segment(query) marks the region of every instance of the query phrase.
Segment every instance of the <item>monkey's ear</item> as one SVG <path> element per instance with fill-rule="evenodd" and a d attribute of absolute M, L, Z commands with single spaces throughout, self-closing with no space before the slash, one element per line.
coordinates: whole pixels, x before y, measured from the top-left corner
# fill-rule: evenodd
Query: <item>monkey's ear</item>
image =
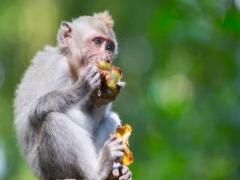
<path fill-rule="evenodd" d="M 68 47 L 70 45 L 72 37 L 72 26 L 70 22 L 62 21 L 64 22 L 61 22 L 60 28 L 58 32 L 57 38 L 58 44 L 61 47 Z"/>
<path fill-rule="evenodd" d="M 114 25 L 114 21 L 112 17 L 108 11 L 106 9 L 105 11 L 98 13 L 94 13 L 93 17 L 94 17 L 100 20 L 104 23 L 105 23 L 107 27 L 112 28 L 113 28 Z"/>

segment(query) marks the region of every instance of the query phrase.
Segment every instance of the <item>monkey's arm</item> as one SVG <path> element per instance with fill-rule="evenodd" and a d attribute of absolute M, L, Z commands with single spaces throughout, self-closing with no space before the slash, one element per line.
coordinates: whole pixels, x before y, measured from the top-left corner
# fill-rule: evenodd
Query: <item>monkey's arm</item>
<path fill-rule="evenodd" d="M 121 125 L 121 121 L 117 113 L 113 112 L 109 112 L 102 122 L 101 123 L 98 129 L 97 139 L 96 143 L 98 147 L 100 150 L 106 140 L 107 139 L 115 132 L 117 127 L 120 125 Z M 104 167 L 100 170 L 103 172 L 109 172 L 107 180 L 116 180 L 120 178 L 121 179 L 127 180 L 131 180 L 131 172 L 128 167 L 119 165 L 115 167 L 114 167 L 112 163 L 112 166 L 108 165 L 109 166 L 101 166 Z M 105 167 L 111 167 L 111 169 L 107 171 L 103 169 Z M 115 155 L 119 157 L 118 158 L 123 154 L 120 153 Z M 100 153 L 101 155 L 101 150 Z M 99 162 L 102 163 L 104 162 Z"/>
<path fill-rule="evenodd" d="M 30 115 L 30 121 L 35 125 L 41 122 L 49 112 L 62 112 L 69 106 L 81 101 L 84 101 L 86 98 L 99 84 L 100 83 L 99 74 L 96 67 L 92 66 L 88 66 L 80 73 L 79 78 L 71 87 L 65 90 L 55 90 L 48 93 L 39 98 L 31 114 Z"/>

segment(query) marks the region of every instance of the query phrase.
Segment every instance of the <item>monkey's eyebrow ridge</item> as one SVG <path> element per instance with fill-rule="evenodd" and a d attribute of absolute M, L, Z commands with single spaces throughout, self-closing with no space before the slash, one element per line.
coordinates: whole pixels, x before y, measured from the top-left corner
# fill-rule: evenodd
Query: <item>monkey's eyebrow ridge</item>
<path fill-rule="evenodd" d="M 102 41 L 106 41 L 114 44 L 115 45 L 114 41 L 112 39 L 106 38 L 102 36 L 97 36 L 93 38 L 93 40 L 97 39 L 101 39 Z"/>

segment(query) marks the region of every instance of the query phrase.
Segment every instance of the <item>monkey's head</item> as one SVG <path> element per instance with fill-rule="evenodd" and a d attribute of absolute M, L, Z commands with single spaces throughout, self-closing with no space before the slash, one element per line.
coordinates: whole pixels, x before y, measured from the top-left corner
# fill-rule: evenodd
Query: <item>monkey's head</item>
<path fill-rule="evenodd" d="M 58 47 L 62 53 L 68 56 L 75 57 L 79 61 L 81 61 L 80 64 L 85 64 L 89 62 L 92 62 L 104 59 L 112 62 L 114 56 L 117 52 L 117 43 L 115 35 L 112 28 L 113 28 L 114 22 L 111 16 L 108 12 L 109 11 L 105 11 L 100 13 L 96 13 L 91 16 L 81 16 L 71 22 L 62 22 L 59 30 L 57 40 L 58 38 Z"/>

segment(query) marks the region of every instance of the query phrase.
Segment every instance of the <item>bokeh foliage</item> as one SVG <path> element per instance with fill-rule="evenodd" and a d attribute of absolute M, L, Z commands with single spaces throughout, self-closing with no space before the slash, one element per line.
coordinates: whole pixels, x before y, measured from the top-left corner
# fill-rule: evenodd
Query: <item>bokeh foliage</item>
<path fill-rule="evenodd" d="M 240 0 L 211 0 L 141 0 L 97 0 L 80 1 L 74 0 L 10 0 L 1 0 L 0 11 L 0 179 L 22 180 L 35 179 L 19 152 L 16 141 L 13 125 L 13 110 L 12 103 L 16 86 L 34 54 L 46 44 L 56 45 L 56 33 L 61 20 L 70 20 L 75 17 L 108 9 L 115 19 L 115 30 L 119 40 L 120 52 L 115 63 L 123 68 L 127 86 L 121 93 L 114 105 L 114 109 L 119 113 L 122 120 L 131 124 L 134 131 L 130 142 L 135 158 L 134 164 L 130 166 L 133 172 L 134 179 L 148 179 L 152 180 L 165 179 L 240 179 L 240 78 Z"/>

